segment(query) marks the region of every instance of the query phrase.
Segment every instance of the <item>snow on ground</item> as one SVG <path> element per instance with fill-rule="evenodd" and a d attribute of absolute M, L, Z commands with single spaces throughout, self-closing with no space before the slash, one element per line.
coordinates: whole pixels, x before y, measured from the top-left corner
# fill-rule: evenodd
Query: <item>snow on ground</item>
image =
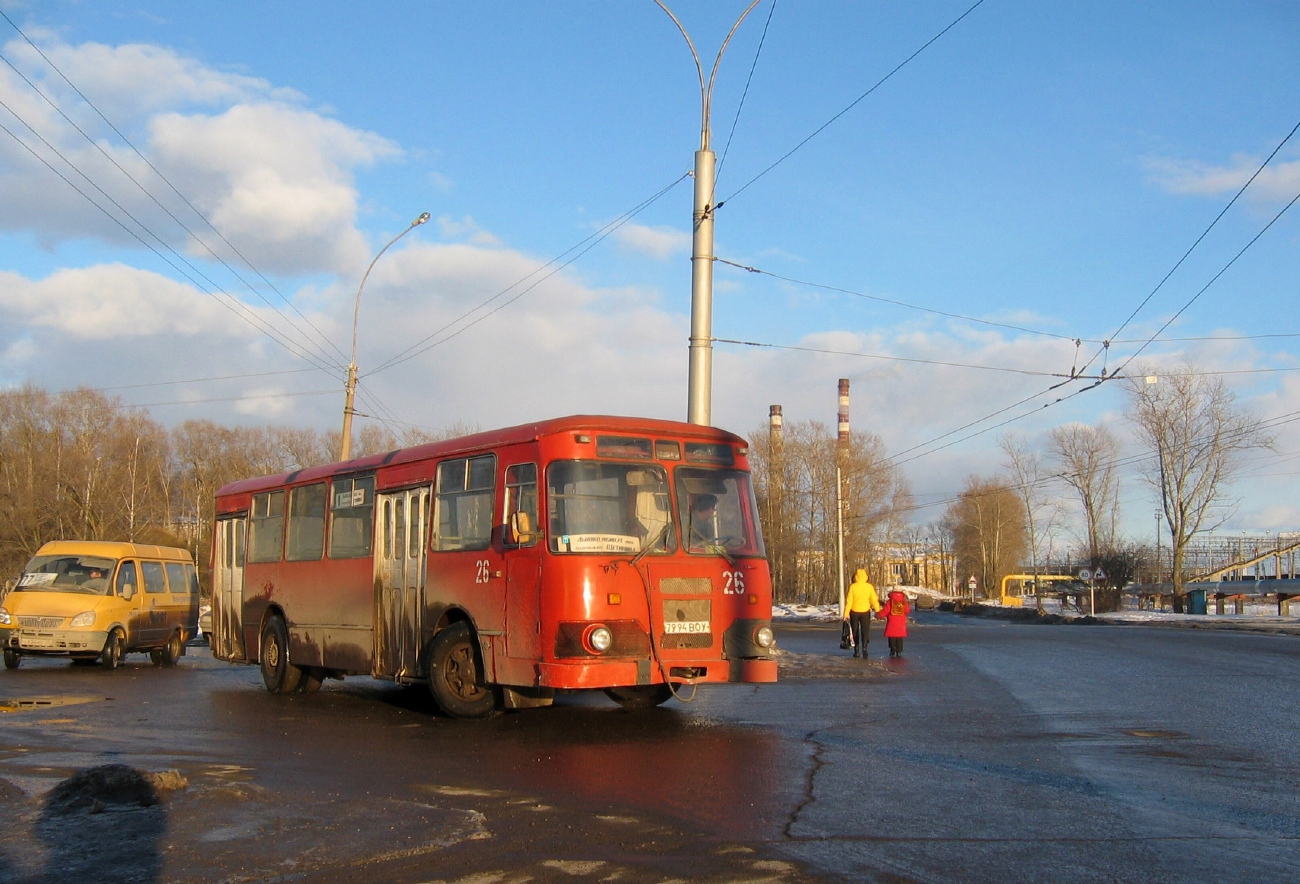
<path fill-rule="evenodd" d="M 1127 598 L 1125 611 L 1096 614 L 1096 620 L 1116 622 L 1147 623 L 1166 623 L 1187 622 L 1202 625 L 1264 625 L 1277 624 L 1300 625 L 1300 610 L 1288 616 L 1279 616 L 1276 603 L 1248 602 L 1243 607 L 1243 613 L 1237 614 L 1231 603 L 1224 614 L 1216 614 L 1213 600 L 1209 605 L 1209 611 L 1206 615 L 1177 614 L 1167 611 L 1140 609 Z M 773 603 L 773 620 L 783 621 L 833 622 L 840 619 L 838 605 L 816 605 L 789 603 Z M 900 588 L 914 600 L 921 596 L 928 596 L 936 603 L 954 598 L 924 587 L 906 586 L 881 588 L 881 597 L 889 590 Z M 1071 606 L 1064 609 L 1059 599 L 1043 599 L 1043 613 L 1067 616 L 1086 616 L 1086 600 L 1082 612 Z M 999 600 L 985 599 L 978 603 L 993 608 L 1001 607 Z M 1032 608 L 1035 602 L 1031 598 L 1025 600 L 1025 607 Z"/>

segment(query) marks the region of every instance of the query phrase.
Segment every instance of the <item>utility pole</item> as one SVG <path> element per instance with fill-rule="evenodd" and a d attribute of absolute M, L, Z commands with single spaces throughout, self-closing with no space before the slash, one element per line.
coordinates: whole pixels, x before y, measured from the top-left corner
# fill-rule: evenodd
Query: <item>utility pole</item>
<path fill-rule="evenodd" d="M 711 131 L 710 122 L 712 90 L 723 53 L 736 30 L 760 0 L 753 0 L 733 25 L 717 54 L 710 76 L 706 82 L 698 54 L 685 28 L 662 0 L 654 0 L 676 25 L 690 48 L 699 76 L 702 109 L 700 149 L 695 153 L 693 227 L 691 328 L 689 346 L 688 387 L 688 423 L 707 426 L 711 423 L 712 319 L 713 246 L 715 155 L 710 146 Z"/>
<path fill-rule="evenodd" d="M 351 359 L 347 369 L 347 375 L 345 385 L 345 400 L 341 438 L 340 461 L 350 460 L 352 419 L 354 412 L 354 396 L 357 383 L 357 366 L 356 362 L 359 310 L 362 293 L 366 281 L 375 264 L 386 251 L 390 247 L 412 229 L 427 222 L 431 216 L 428 212 L 424 212 L 399 234 L 391 239 L 373 258 L 362 277 L 355 300 L 352 339 Z"/>
<path fill-rule="evenodd" d="M 843 467 L 847 456 L 849 442 L 849 379 L 843 378 L 838 381 L 837 445 L 836 460 L 836 497 L 839 597 L 839 611 L 844 611 L 845 589 L 844 535 Z"/>

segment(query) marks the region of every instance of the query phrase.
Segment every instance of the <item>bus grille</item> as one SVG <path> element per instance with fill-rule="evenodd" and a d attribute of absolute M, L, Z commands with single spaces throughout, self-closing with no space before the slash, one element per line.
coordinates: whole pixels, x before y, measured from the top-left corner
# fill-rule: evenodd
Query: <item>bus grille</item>
<path fill-rule="evenodd" d="M 64 618 L 59 617 L 41 616 L 20 616 L 17 618 L 20 626 L 25 628 L 48 629 L 55 629 L 61 626 Z"/>
<path fill-rule="evenodd" d="M 660 580 L 660 592 L 667 595 L 712 595 L 712 580 L 708 577 L 665 577 Z"/>

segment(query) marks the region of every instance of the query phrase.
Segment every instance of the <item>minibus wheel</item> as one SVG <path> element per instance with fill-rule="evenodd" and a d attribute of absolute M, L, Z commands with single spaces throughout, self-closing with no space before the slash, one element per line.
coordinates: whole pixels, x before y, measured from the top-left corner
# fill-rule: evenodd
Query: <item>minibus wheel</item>
<path fill-rule="evenodd" d="M 179 633 L 173 633 L 168 642 L 159 652 L 161 666 L 172 667 L 176 666 L 183 652 L 183 647 Z"/>
<path fill-rule="evenodd" d="M 113 670 L 118 668 L 122 662 L 123 654 L 121 634 L 115 630 L 109 633 L 100 659 L 104 669 Z"/>
<path fill-rule="evenodd" d="M 656 707 L 663 704 L 674 695 L 671 686 L 667 684 L 653 685 L 615 687 L 606 689 L 605 693 L 622 707 L 630 711 L 640 711 Z"/>
<path fill-rule="evenodd" d="M 12 649 L 6 647 L 3 654 L 4 664 L 5 668 L 10 670 L 18 668 L 21 662 L 21 655 Z"/>
<path fill-rule="evenodd" d="M 498 711 L 495 692 L 484 685 L 473 635 L 467 623 L 461 622 L 452 625 L 437 634 L 430 644 L 427 656 L 429 688 L 440 708 L 450 716 L 458 718 L 485 718 L 493 716 Z"/>
<path fill-rule="evenodd" d="M 291 693 L 298 689 L 303 670 L 290 663 L 288 653 L 288 632 L 283 620 L 277 616 L 272 616 L 267 622 L 262 633 L 260 655 L 260 668 L 266 690 L 272 694 Z"/>

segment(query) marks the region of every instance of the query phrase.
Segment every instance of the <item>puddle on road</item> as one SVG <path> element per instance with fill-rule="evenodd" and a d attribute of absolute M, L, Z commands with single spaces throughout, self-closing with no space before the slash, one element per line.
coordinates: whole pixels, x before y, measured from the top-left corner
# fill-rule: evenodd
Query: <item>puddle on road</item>
<path fill-rule="evenodd" d="M 0 713 L 23 712 L 37 710 L 45 710 L 57 707 L 95 702 L 104 699 L 100 697 L 86 696 L 70 696 L 63 697 L 0 698 Z"/>

